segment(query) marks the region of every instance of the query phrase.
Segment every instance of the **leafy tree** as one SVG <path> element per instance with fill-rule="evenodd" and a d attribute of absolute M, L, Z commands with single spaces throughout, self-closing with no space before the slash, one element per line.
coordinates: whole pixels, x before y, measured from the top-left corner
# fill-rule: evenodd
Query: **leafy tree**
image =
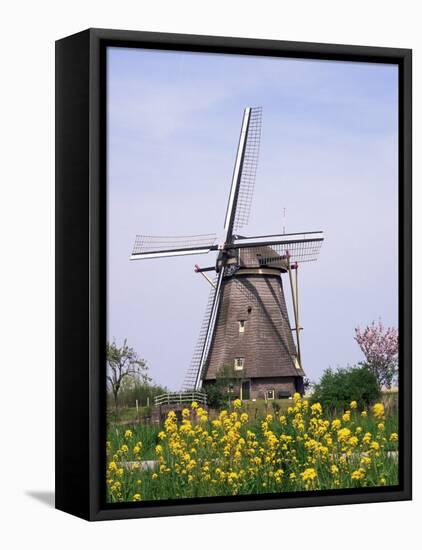
<path fill-rule="evenodd" d="M 227 403 L 230 398 L 230 394 L 229 390 L 238 386 L 241 382 L 243 378 L 243 372 L 235 370 L 233 366 L 228 366 L 228 365 L 221 368 L 217 374 L 215 382 L 206 384 L 203 389 L 207 395 L 207 402 L 210 407 L 213 408 L 219 409 L 227 405 Z"/>
<path fill-rule="evenodd" d="M 220 409 L 224 407 L 227 403 L 227 394 L 221 385 L 215 382 L 216 383 L 209 383 L 205 385 L 202 389 L 207 395 L 207 403 L 210 408 L 216 409 Z"/>
<path fill-rule="evenodd" d="M 393 327 L 385 328 L 382 322 L 378 320 L 378 324 L 374 322 L 362 330 L 358 326 L 355 330 L 355 339 L 365 357 L 367 366 L 375 376 L 380 389 L 384 384 L 389 389 L 397 374 L 398 368 L 398 330 Z"/>
<path fill-rule="evenodd" d="M 139 357 L 137 353 L 127 344 L 127 340 L 125 339 L 122 346 L 119 348 L 114 340 L 111 344 L 107 343 L 106 353 L 107 363 L 107 381 L 113 396 L 116 416 L 118 416 L 119 408 L 119 400 L 118 402 L 119 393 L 126 379 L 131 378 L 147 383 L 151 381 L 147 374 L 148 368 L 145 361 Z"/>
<path fill-rule="evenodd" d="M 348 408 L 351 401 L 356 401 L 360 408 L 366 407 L 378 399 L 380 395 L 380 390 L 375 376 L 371 370 L 363 363 L 358 366 L 346 368 L 339 368 L 335 371 L 329 368 L 325 370 L 319 383 L 314 385 L 314 391 L 310 399 L 312 403 L 320 402 L 324 409 L 331 412 L 344 410 Z"/>

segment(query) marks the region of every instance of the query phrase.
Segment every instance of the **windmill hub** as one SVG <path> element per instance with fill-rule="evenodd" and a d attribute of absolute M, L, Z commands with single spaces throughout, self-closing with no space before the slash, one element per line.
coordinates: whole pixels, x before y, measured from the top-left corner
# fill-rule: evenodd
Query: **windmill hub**
<path fill-rule="evenodd" d="M 218 252 L 215 267 L 200 268 L 195 265 L 195 271 L 202 273 L 212 286 L 200 335 L 184 384 L 184 390 L 199 389 L 215 382 L 222 372 L 232 371 L 235 383 L 230 385 L 241 399 L 285 397 L 303 389 L 303 375 L 300 352 L 300 328 L 298 302 L 298 263 L 316 260 L 324 238 L 322 232 L 315 232 L 247 237 L 238 234 L 238 230 L 247 225 L 251 206 L 259 153 L 262 117 L 262 108 L 245 108 L 224 223 L 224 235 L 220 240 L 215 233 L 175 237 L 154 237 L 140 235 L 136 237 L 131 260 L 202 254 Z M 292 296 L 295 327 L 290 326 L 281 275 L 288 272 Z M 213 282 L 204 272 L 215 269 L 216 275 Z M 295 346 L 292 330 L 297 335 Z M 295 288 L 292 280 L 295 271 Z"/>

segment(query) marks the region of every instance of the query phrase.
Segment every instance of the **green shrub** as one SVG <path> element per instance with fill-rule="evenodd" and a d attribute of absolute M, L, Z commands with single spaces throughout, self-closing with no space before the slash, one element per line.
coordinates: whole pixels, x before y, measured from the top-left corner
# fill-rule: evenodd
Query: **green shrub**
<path fill-rule="evenodd" d="M 314 386 L 314 391 L 310 399 L 311 403 L 320 402 L 324 410 L 333 412 L 343 410 L 349 408 L 350 402 L 355 400 L 358 404 L 359 408 L 367 407 L 381 397 L 376 378 L 372 372 L 364 365 L 359 366 L 344 368 L 340 368 L 335 371 L 331 369 L 325 370 L 319 383 Z"/>
<path fill-rule="evenodd" d="M 212 384 L 207 384 L 201 389 L 206 392 L 207 398 L 207 403 L 210 408 L 219 410 L 227 406 L 228 399 L 227 398 L 227 394 L 224 390 L 224 388 L 221 384 L 217 383 L 210 383 Z"/>

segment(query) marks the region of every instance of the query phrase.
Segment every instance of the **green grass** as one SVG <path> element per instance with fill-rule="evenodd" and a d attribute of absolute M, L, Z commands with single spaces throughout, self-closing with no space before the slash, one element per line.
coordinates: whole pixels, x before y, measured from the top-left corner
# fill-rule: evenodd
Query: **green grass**
<path fill-rule="evenodd" d="M 107 439 L 110 443 L 112 449 L 118 449 L 125 441 L 124 435 L 127 430 L 131 430 L 133 434 L 132 441 L 138 442 L 139 440 L 142 444 L 142 460 L 152 460 L 156 458 L 155 447 L 158 442 L 158 434 L 161 429 L 161 427 L 157 425 L 147 425 L 136 423 L 123 425 L 115 424 L 108 424 Z"/>
<path fill-rule="evenodd" d="M 142 459 L 147 460 L 155 459 L 155 446 L 159 443 L 158 434 L 162 427 L 158 425 L 142 423 L 142 419 L 152 411 L 149 407 L 139 407 L 139 416 L 137 411 L 134 407 L 121 409 L 117 423 L 114 411 L 109 411 L 108 418 L 108 438 L 112 443 L 114 448 L 118 448 L 119 442 L 123 440 L 124 432 L 128 429 L 132 430 L 136 441 L 142 441 L 143 445 Z M 244 402 L 242 409 L 248 413 L 253 429 L 258 430 L 263 417 L 269 414 L 276 416 L 286 413 L 288 408 L 293 405 L 292 400 L 285 399 L 267 401 L 261 400 Z M 398 392 L 384 392 L 382 398 L 387 414 L 386 423 L 386 433 L 398 432 Z M 377 422 L 373 417 L 361 418 L 360 424 L 364 430 L 374 434 L 376 430 Z M 219 411 L 211 410 L 209 415 L 211 420 L 218 417 Z M 323 415 L 331 421 L 336 417 L 335 413 Z M 395 446 L 389 442 L 385 445 L 387 450 L 392 450 Z M 282 429 L 276 431 L 279 436 Z M 137 422 L 140 417 L 141 421 Z"/>
<path fill-rule="evenodd" d="M 109 423 L 141 422 L 145 422 L 145 420 L 151 416 L 151 407 L 143 406 L 145 407 L 139 407 L 138 411 L 135 407 L 122 407 L 119 412 L 119 416 L 116 416 L 114 409 L 109 409 L 107 412 L 107 419 Z"/>
<path fill-rule="evenodd" d="M 224 455 L 224 428 L 221 426 L 217 449 L 199 440 L 197 436 L 182 436 L 186 444 L 183 453 L 192 453 L 191 448 L 196 447 L 195 455 L 196 464 L 193 468 L 194 482 L 187 480 L 190 470 L 178 473 L 176 464 L 180 461 L 168 446 L 168 437 L 161 441 L 159 433 L 164 427 L 127 421 L 131 414 L 126 415 L 125 424 L 110 422 L 108 426 L 108 464 L 115 463 L 115 470 L 109 474 L 109 482 L 120 484 L 120 489 L 109 490 L 109 501 L 123 501 L 132 500 L 134 495 L 141 494 L 143 500 L 237 494 L 253 494 L 313 489 L 358 487 L 361 482 L 353 480 L 351 473 L 359 468 L 360 460 L 370 447 L 362 445 L 353 449 L 341 474 L 341 484 L 334 488 L 329 464 L 339 462 L 344 451 L 337 441 L 337 429 L 330 428 L 334 442 L 329 451 L 330 463 L 307 447 L 303 433 L 308 434 L 311 418 L 309 409 L 305 432 L 298 431 L 292 421 L 296 413 L 288 413 L 287 408 L 295 406 L 291 400 L 281 400 L 277 402 L 251 402 L 243 404 L 241 412 L 247 412 L 250 420 L 236 428 L 240 437 L 247 439 L 247 431 L 255 432 L 258 448 L 265 448 L 263 456 L 270 450 L 262 423 L 267 414 L 272 415 L 273 420 L 269 421 L 269 428 L 280 442 L 280 436 L 292 436 L 293 442 L 290 448 L 297 458 L 296 462 L 286 455 L 280 446 L 277 451 L 278 463 L 271 467 L 285 470 L 282 484 L 276 484 L 265 462 L 252 474 L 247 473 L 237 489 L 238 493 L 233 493 L 234 485 L 227 484 L 227 481 L 216 480 L 216 468 L 221 466 L 228 476 L 231 472 L 248 471 L 250 458 L 243 454 L 240 463 L 233 462 L 234 446 L 228 455 Z M 397 443 L 389 440 L 390 433 L 398 432 L 397 396 L 388 395 L 384 401 L 386 413 L 383 430 L 379 428 L 380 421 L 371 414 L 363 418 L 358 411 L 352 411 L 351 420 L 342 422 L 342 427 L 349 427 L 353 434 L 357 426 L 361 430 L 360 441 L 366 432 L 372 434 L 372 441 L 380 441 L 386 435 L 380 454 L 374 455 L 364 483 L 375 487 L 381 480 L 388 485 L 395 485 L 397 481 L 397 456 L 387 452 L 397 450 Z M 153 469 L 143 470 L 142 466 L 131 471 L 126 464 L 138 461 L 158 461 L 161 455 L 162 459 Z M 305 468 L 315 468 L 318 474 L 315 484 L 308 485 L 300 478 Z M 204 479 L 203 467 L 208 462 L 214 481 Z M 199 425 L 210 434 L 215 429 L 209 421 Z M 329 413 L 321 418 L 331 423 L 335 416 Z M 134 449 L 138 442 L 142 442 L 142 451 L 137 455 Z M 278 419 L 281 414 L 288 418 L 287 424 L 282 425 Z M 168 474 L 159 470 L 160 463 L 169 469 Z M 217 411 L 211 411 L 210 420 L 218 416 Z M 296 479 L 292 481 L 289 477 L 292 471 L 296 472 Z M 163 448 L 161 454 L 157 454 L 156 445 Z M 319 439 L 310 430 L 310 437 Z"/>

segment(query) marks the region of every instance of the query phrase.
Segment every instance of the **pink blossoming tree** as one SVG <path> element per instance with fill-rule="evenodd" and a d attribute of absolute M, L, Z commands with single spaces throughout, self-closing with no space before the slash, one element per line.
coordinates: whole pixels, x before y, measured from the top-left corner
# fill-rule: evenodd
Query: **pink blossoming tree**
<path fill-rule="evenodd" d="M 367 365 L 376 377 L 379 387 L 384 385 L 389 389 L 397 374 L 398 368 L 398 330 L 393 327 L 385 328 L 381 320 L 376 323 L 373 320 L 372 324 L 361 330 L 359 326 L 355 329 L 355 339 L 365 357 Z"/>

